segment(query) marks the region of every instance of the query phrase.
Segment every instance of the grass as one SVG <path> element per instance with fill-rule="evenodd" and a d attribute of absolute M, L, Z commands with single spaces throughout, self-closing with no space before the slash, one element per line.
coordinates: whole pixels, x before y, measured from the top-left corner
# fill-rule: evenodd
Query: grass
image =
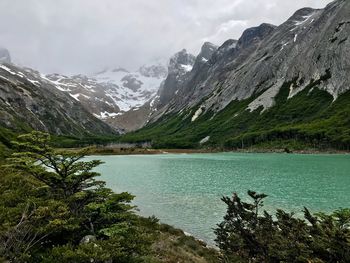
<path fill-rule="evenodd" d="M 156 241 L 152 244 L 153 255 L 152 262 L 166 262 L 173 263 L 171 262 L 205 263 L 219 263 L 219 254 L 217 250 L 213 248 L 209 248 L 204 242 L 198 240 L 191 236 L 186 236 L 182 230 L 173 227 L 165 224 L 160 224 L 158 229 Z"/>

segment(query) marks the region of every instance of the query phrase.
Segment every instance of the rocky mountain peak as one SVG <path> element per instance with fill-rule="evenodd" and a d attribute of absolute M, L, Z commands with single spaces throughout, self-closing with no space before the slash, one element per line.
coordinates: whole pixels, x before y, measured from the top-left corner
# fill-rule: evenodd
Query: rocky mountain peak
<path fill-rule="evenodd" d="M 315 14 L 320 11 L 322 11 L 322 9 L 318 9 L 308 8 L 309 7 L 300 9 L 293 14 L 284 24 L 294 26 L 302 25 L 310 19 Z"/>
<path fill-rule="evenodd" d="M 157 98 L 156 107 L 161 107 L 168 103 L 174 96 L 176 96 L 180 88 L 181 88 L 187 77 L 189 72 L 191 72 L 196 61 L 196 57 L 188 52 L 185 48 L 171 57 L 168 66 L 168 73 L 167 77 L 164 82 L 161 86 L 158 92 Z"/>
<path fill-rule="evenodd" d="M 209 42 L 205 42 L 202 47 L 201 50 L 201 51 L 197 57 L 197 60 L 200 59 L 204 61 L 208 61 L 211 57 L 213 54 L 218 48 L 217 46 Z"/>
<path fill-rule="evenodd" d="M 253 43 L 260 41 L 270 34 L 275 30 L 276 26 L 266 23 L 264 23 L 259 26 L 246 29 L 243 33 L 241 37 L 238 41 L 237 46 L 240 48 L 244 48 L 251 45 Z"/>
<path fill-rule="evenodd" d="M 174 72 L 178 72 L 178 71 L 186 73 L 187 72 L 191 71 L 192 68 L 196 58 L 195 56 L 189 53 L 188 53 L 186 49 L 184 49 L 172 56 L 169 63 L 169 67 L 168 69 L 169 73 Z"/>
<path fill-rule="evenodd" d="M 211 63 L 211 59 L 218 49 L 219 48 L 215 45 L 209 42 L 205 42 L 201 48 L 201 50 L 197 57 L 193 66 L 192 72 L 193 74 L 197 74 L 197 71 L 200 71 L 204 65 L 208 65 L 207 66 Z"/>
<path fill-rule="evenodd" d="M 211 58 L 211 62 L 214 63 L 220 60 L 224 57 L 227 57 L 235 50 L 237 46 L 238 40 L 230 39 L 226 41 L 219 47 L 218 47 L 217 51 L 212 54 Z"/>
<path fill-rule="evenodd" d="M 8 50 L 4 48 L 0 48 L 0 63 L 11 63 L 11 58 L 10 54 Z"/>
<path fill-rule="evenodd" d="M 209 111 L 218 112 L 222 110 L 234 100 L 239 101 L 250 98 L 253 94 L 262 93 L 247 108 L 252 111 L 256 110 L 261 106 L 265 111 L 273 106 L 277 95 L 286 83 L 290 83 L 288 99 L 292 98 L 302 91 L 314 85 L 320 90 L 328 92 L 335 100 L 349 89 L 349 75 L 346 69 L 349 64 L 350 1 L 346 0 L 337 0 L 328 5 L 325 9 L 304 8 L 299 10 L 286 22 L 277 27 L 266 23 L 245 30 L 238 42 L 234 40 L 228 40 L 213 53 L 208 63 L 197 64 L 198 58 L 190 74 L 186 74 L 183 78 L 177 79 L 169 78 L 162 89 L 167 96 L 162 93 L 163 101 L 170 103 L 161 105 L 151 121 L 156 120 L 162 115 L 185 110 L 200 104 L 199 111 Z"/>
<path fill-rule="evenodd" d="M 289 19 L 290 20 L 297 20 L 301 19 L 305 16 L 309 16 L 309 15 L 314 13 L 315 12 L 319 10 L 315 9 L 312 9 L 314 8 L 305 7 L 307 8 L 303 8 L 296 11 Z"/>

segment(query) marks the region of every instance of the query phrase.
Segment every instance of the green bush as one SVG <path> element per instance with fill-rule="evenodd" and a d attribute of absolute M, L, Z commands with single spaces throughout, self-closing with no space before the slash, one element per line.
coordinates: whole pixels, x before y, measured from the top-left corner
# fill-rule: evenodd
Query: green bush
<path fill-rule="evenodd" d="M 276 214 L 272 215 L 265 211 L 261 211 L 263 207 L 263 201 L 267 196 L 264 194 L 257 194 L 256 192 L 248 191 L 248 195 L 253 199 L 251 203 L 243 202 L 235 193 L 232 198 L 224 197 L 222 199 L 227 206 L 227 211 L 223 221 L 217 227 L 215 231 L 217 237 L 216 242 L 221 252 L 223 262 L 237 262 L 237 258 L 244 262 L 340 262 L 350 262 L 350 209 L 345 209 L 339 210 L 330 215 L 322 214 L 312 215 L 308 209 L 304 208 L 304 219 L 294 217 L 293 213 L 288 213 L 282 210 L 277 210 Z"/>
<path fill-rule="evenodd" d="M 73 153 L 54 149 L 50 145 L 50 136 L 39 132 L 33 132 L 19 137 L 17 141 L 13 143 L 15 151 L 6 161 L 5 170 L 1 170 L 0 183 L 0 254 L 12 262 L 103 262 L 111 260 L 111 262 L 140 262 L 144 256 L 148 253 L 153 236 L 145 229 L 138 216 L 133 213 L 133 207 L 130 203 L 133 199 L 132 195 L 125 193 L 117 194 L 105 187 L 105 182 L 96 179 L 100 175 L 92 170 L 102 162 L 96 160 L 83 162 L 84 150 Z M 89 241 L 83 241 L 88 236 L 93 238 Z"/>

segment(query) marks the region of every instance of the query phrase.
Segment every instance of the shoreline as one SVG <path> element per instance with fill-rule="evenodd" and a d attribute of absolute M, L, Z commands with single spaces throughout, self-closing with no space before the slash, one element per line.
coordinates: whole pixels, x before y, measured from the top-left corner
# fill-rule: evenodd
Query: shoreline
<path fill-rule="evenodd" d="M 215 148 L 199 149 L 164 149 L 142 148 L 121 148 L 94 146 L 92 147 L 87 147 L 87 155 L 147 155 L 170 154 L 181 154 L 220 153 L 268 153 L 291 154 L 303 154 L 307 155 L 312 154 L 340 154 L 345 155 L 350 154 L 350 151 L 345 151 L 330 149 L 321 150 L 313 149 L 294 150 L 276 149 L 261 148 L 239 149 L 232 150 Z M 66 150 L 73 151 L 77 151 L 84 148 L 70 148 Z"/>

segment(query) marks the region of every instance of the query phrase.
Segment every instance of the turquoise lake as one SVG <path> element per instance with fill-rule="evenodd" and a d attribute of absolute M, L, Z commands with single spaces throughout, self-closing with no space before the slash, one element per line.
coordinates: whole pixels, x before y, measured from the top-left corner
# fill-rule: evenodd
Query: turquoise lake
<path fill-rule="evenodd" d="M 132 193 L 136 196 L 134 203 L 138 206 L 139 214 L 146 216 L 154 215 L 163 222 L 182 229 L 191 234 L 212 244 L 214 239 L 213 228 L 221 221 L 226 208 L 220 198 L 224 195 L 230 195 L 234 192 L 240 193 L 242 199 L 247 200 L 246 192 L 249 189 L 269 195 L 265 202 L 265 209 L 270 212 L 280 208 L 300 214 L 304 205 L 314 212 L 322 211 L 329 212 L 342 207 L 350 207 L 350 155 L 315 155 L 217 153 L 215 154 L 178 154 L 119 156 L 93 156 L 88 158 L 103 160 L 104 164 L 97 168 L 109 187 L 118 192 L 125 191 Z"/>

